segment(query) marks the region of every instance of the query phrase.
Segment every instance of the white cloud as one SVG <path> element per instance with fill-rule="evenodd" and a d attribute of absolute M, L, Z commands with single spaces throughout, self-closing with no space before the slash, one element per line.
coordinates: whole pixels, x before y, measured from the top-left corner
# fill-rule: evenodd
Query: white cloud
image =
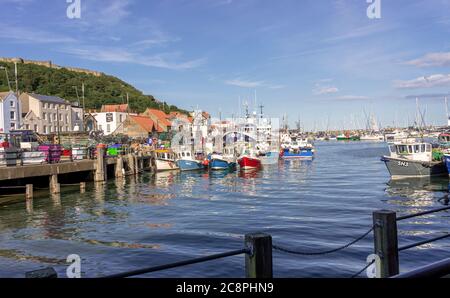
<path fill-rule="evenodd" d="M 367 100 L 371 98 L 366 96 L 350 95 L 343 95 L 345 96 L 340 96 L 333 98 L 336 100 L 348 101 L 361 100 Z"/>
<path fill-rule="evenodd" d="M 39 44 L 52 43 L 72 43 L 77 41 L 74 38 L 66 36 L 59 35 L 48 32 L 35 29 L 32 30 L 30 29 L 4 25 L 0 23 L 0 28 L 8 28 L 8 30 L 0 30 L 0 38 L 10 40 L 19 43 L 30 43 Z"/>
<path fill-rule="evenodd" d="M 238 79 L 231 79 L 233 80 L 229 80 L 225 81 L 225 84 L 239 87 L 246 88 L 252 88 L 261 87 L 265 84 L 264 83 L 263 81 L 249 81 Z"/>
<path fill-rule="evenodd" d="M 444 66 L 449 66 L 450 64 L 450 52 L 438 52 L 434 53 L 429 53 L 420 58 L 412 60 L 406 62 L 406 64 L 415 66 L 420 67 Z"/>
<path fill-rule="evenodd" d="M 425 88 L 442 87 L 446 87 L 450 86 L 450 74 L 433 74 L 435 75 L 426 76 L 404 81 L 405 80 L 398 80 L 394 82 L 394 87 L 401 89 L 414 89 Z"/>
<path fill-rule="evenodd" d="M 206 58 L 184 61 L 178 61 L 179 54 L 169 53 L 163 53 L 152 55 L 141 54 L 127 49 L 119 48 L 110 48 L 91 46 L 79 47 L 77 48 L 66 48 L 61 51 L 87 60 L 109 62 L 126 63 L 130 63 L 147 66 L 175 70 L 184 70 L 198 67 L 206 62 Z"/>
<path fill-rule="evenodd" d="M 313 90 L 313 93 L 316 95 L 320 95 L 331 94 L 339 92 L 339 90 L 338 88 L 333 86 L 329 86 L 323 87 L 317 86 L 316 89 Z"/>

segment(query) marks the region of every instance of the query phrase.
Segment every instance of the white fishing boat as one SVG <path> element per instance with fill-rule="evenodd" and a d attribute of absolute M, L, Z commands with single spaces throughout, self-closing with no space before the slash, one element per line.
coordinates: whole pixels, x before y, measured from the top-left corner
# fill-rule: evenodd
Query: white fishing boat
<path fill-rule="evenodd" d="M 174 170 L 178 170 L 179 168 L 176 162 L 176 158 L 174 153 L 170 150 L 166 149 L 161 149 L 163 150 L 156 150 L 156 159 L 155 163 L 156 165 L 156 169 L 158 172 L 165 171 Z"/>

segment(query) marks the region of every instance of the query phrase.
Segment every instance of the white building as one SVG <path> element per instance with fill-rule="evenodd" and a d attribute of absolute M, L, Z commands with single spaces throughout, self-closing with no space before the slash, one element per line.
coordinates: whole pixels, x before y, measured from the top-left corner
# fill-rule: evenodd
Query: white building
<path fill-rule="evenodd" d="M 21 110 L 20 103 L 16 95 L 12 92 L 2 92 L 0 95 L 0 133 L 8 133 L 12 130 L 20 129 L 21 123 Z"/>
<path fill-rule="evenodd" d="M 103 131 L 103 132 L 105 136 L 110 135 L 126 120 L 128 113 L 122 112 L 101 112 L 97 113 L 92 113 L 93 118 L 94 117 L 97 122 L 97 127 L 99 131 Z"/>

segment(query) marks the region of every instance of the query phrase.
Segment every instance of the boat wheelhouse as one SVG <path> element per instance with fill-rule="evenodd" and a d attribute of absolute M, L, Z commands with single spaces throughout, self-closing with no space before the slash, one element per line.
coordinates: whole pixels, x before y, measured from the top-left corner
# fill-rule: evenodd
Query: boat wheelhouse
<path fill-rule="evenodd" d="M 182 171 L 186 171 L 199 170 L 204 169 L 204 166 L 201 160 L 196 160 L 190 150 L 182 150 L 176 154 L 177 160 L 177 165 L 180 169 Z"/>
<path fill-rule="evenodd" d="M 179 168 L 177 164 L 176 163 L 176 156 L 171 150 L 163 149 L 161 150 L 157 150 L 155 151 L 156 155 L 156 162 L 155 160 L 156 165 L 156 169 L 157 171 L 178 170 Z"/>

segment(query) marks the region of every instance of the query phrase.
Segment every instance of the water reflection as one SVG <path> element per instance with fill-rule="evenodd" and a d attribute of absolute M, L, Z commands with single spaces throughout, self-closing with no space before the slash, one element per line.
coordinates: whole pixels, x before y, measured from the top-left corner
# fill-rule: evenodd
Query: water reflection
<path fill-rule="evenodd" d="M 410 178 L 394 180 L 389 181 L 385 191 L 388 196 L 387 202 L 392 205 L 399 207 L 407 207 L 409 208 L 403 212 L 409 214 L 423 211 L 423 210 L 435 207 L 436 203 L 437 202 L 444 205 L 449 203 L 449 181 L 447 178 L 437 177 L 429 177 L 425 178 Z M 425 224 L 422 220 L 421 224 Z"/>

